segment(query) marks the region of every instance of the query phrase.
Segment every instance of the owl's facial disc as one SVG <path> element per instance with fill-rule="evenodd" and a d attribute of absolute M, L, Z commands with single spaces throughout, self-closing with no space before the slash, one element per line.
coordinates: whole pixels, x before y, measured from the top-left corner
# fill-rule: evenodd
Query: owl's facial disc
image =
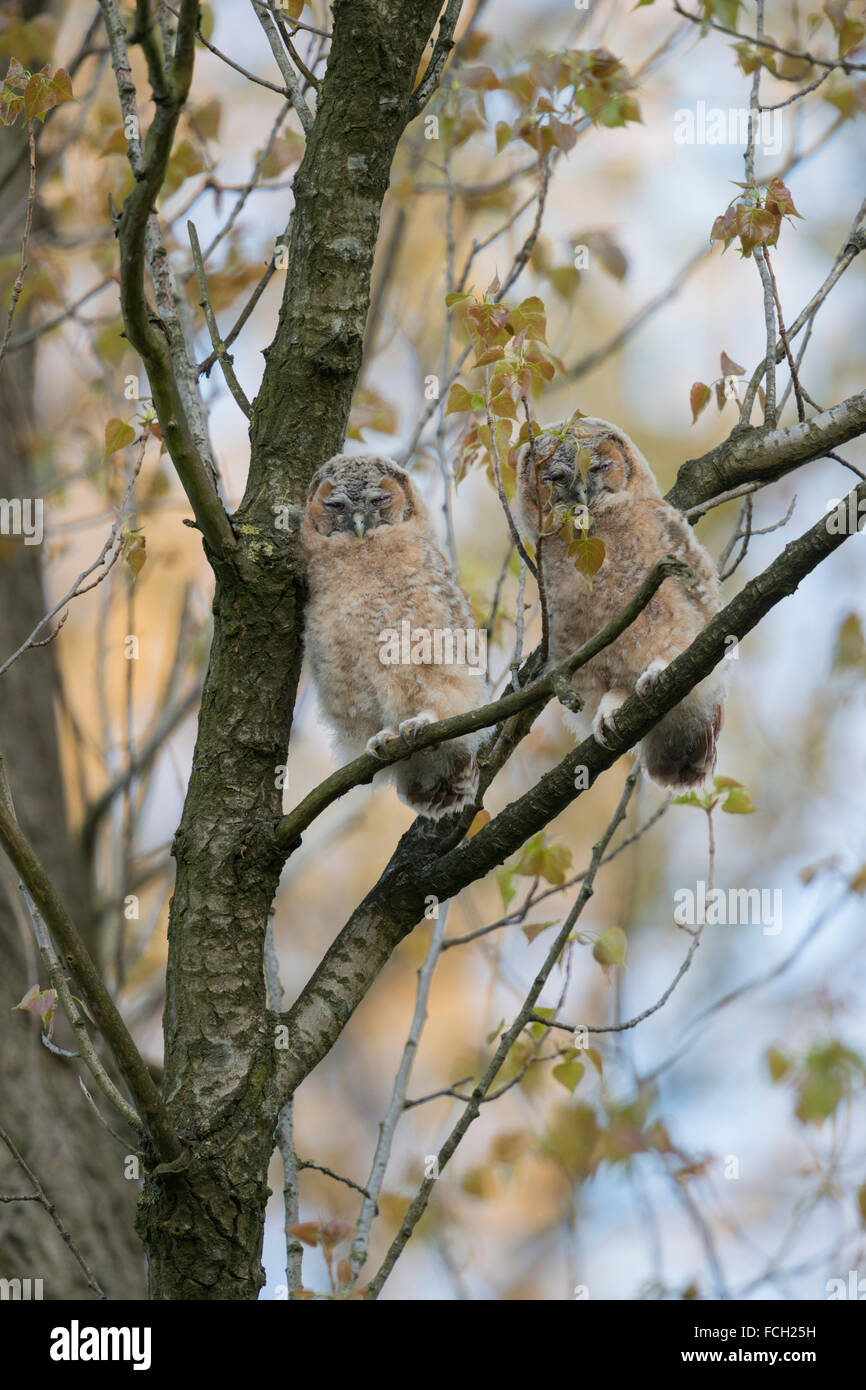
<path fill-rule="evenodd" d="M 326 492 L 327 484 L 323 484 L 321 504 L 327 518 L 325 529 L 329 535 L 337 531 L 352 532 L 360 539 L 383 525 L 395 524 L 403 519 L 405 500 L 401 489 L 390 479 L 382 479 L 378 483 L 361 487 L 340 486 L 332 487 Z"/>

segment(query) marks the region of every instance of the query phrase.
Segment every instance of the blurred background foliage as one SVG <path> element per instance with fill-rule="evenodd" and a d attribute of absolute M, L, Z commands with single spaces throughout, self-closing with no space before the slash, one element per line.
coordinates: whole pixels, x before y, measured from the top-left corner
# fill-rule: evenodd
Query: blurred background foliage
<path fill-rule="evenodd" d="M 782 891 L 782 928 L 712 924 L 670 1001 L 635 1029 L 592 1037 L 593 1047 L 557 1056 L 526 1032 L 499 1080 L 516 1082 L 483 1108 L 386 1290 L 387 1297 L 525 1299 L 752 1296 L 815 1299 L 863 1258 L 865 1158 L 863 1112 L 866 968 L 866 654 L 865 539 L 853 538 L 739 647 L 718 772 L 742 785 L 747 805 L 713 810 L 716 886 Z M 419 439 L 417 427 L 466 343 L 466 312 L 444 296 L 505 281 L 536 223 L 542 158 L 548 169 L 541 229 L 507 302 L 542 301 L 553 377 L 540 373 L 534 411 L 544 423 L 581 411 L 618 422 L 646 453 L 664 490 L 680 465 L 726 437 L 737 420 L 736 396 L 765 351 L 761 287 L 754 261 L 709 239 L 743 175 L 742 145 L 677 142 L 678 112 L 747 107 L 755 50 L 655 3 L 488 0 L 438 98 L 403 139 L 383 215 L 365 364 L 347 447 L 410 456 L 445 540 L 445 486 L 462 582 L 484 623 L 501 577 L 490 669 L 501 684 L 513 659 L 520 592 L 505 522 L 485 466 L 459 467 L 464 416 L 433 411 Z M 46 583 L 53 603 L 97 555 L 125 492 L 134 449 L 111 448 L 110 420 L 128 422 L 145 451 L 119 562 L 102 585 L 72 605 L 56 644 L 65 798 L 89 859 L 90 901 L 102 961 L 147 1057 L 159 1063 L 171 838 L 179 818 L 208 643 L 210 578 L 184 497 L 147 418 L 147 385 L 121 331 L 110 203 L 120 206 L 130 181 L 110 68 L 99 29 L 73 78 L 76 101 L 57 109 L 39 135 L 39 207 L 15 334 L 39 333 L 31 446 L 46 507 Z M 185 223 L 192 216 L 208 255 L 208 289 L 226 335 L 268 266 L 287 224 L 303 138 L 281 101 L 200 46 L 194 89 L 160 209 L 199 360 L 210 353 Z M 521 999 L 571 898 L 568 888 L 619 797 L 623 763 L 502 870 L 451 903 L 445 940 L 480 933 L 441 957 L 409 1097 L 469 1086 Z M 674 893 L 708 878 L 707 815 L 641 783 L 621 838 L 651 824 L 605 871 L 543 1004 L 584 1025 L 614 1025 L 653 1005 L 675 978 L 690 942 L 673 917 Z M 778 110 L 778 148 L 758 150 L 757 177 L 782 176 L 802 220 L 785 222 L 773 262 L 789 323 L 825 277 L 862 201 L 864 78 L 837 71 L 801 101 Z M 407 1032 L 432 923 L 424 921 L 400 948 L 329 1056 L 298 1093 L 295 1122 L 298 1154 L 363 1183 Z M 410 817 L 389 789 L 360 789 L 327 811 L 286 867 L 273 919 L 284 987 L 293 998 L 352 909 L 375 880 Z M 855 263 L 817 316 L 801 376 L 824 407 L 863 387 L 864 268 Z M 726 590 L 732 593 L 849 487 L 845 468 L 825 459 L 763 490 L 754 507 L 754 538 Z M 447 1094 L 408 1109 L 400 1125 L 374 1234 L 373 1258 L 384 1251 L 459 1104 Z M 781 45 L 862 59 L 862 4 L 808 6 L 769 0 L 766 27 Z M 93 15 L 91 4 L 73 0 L 29 21 L 8 4 L 0 18 L 0 66 L 22 51 L 67 68 Z M 358 1212 L 358 1194 L 313 1169 L 301 1174 L 302 1220 L 338 1224 L 305 1258 L 305 1285 L 328 1289 L 328 1256 Z M 214 452 L 229 503 L 240 499 L 248 454 L 246 423 L 215 366 L 204 380 Z M 284 805 L 295 804 L 335 766 L 311 687 L 303 682 L 293 735 Z M 568 751 L 568 734 L 550 707 L 489 791 L 494 814 Z M 240 65 L 276 81 L 271 55 L 243 0 L 203 6 L 203 35 Z M 232 351 L 240 384 L 254 397 L 286 272 L 275 269 Z M 784 59 L 763 68 L 762 99 L 778 103 L 823 74 Z M 278 1297 L 284 1259 L 279 1163 L 265 1247 L 268 1297 Z M 754 34 L 754 4 L 698 0 L 692 12 Z M 699 538 L 718 557 L 737 525 L 737 501 L 698 523 Z M 530 580 L 523 645 L 529 651 L 540 631 Z M 0 263 L 4 302 L 19 266 L 14 249 Z M 320 40 L 306 32 L 298 49 L 315 72 Z M 318 0 L 299 15 L 324 28 L 328 16 Z M 693 424 L 694 383 L 713 393 Z M 471 394 L 481 377 L 466 369 L 459 379 Z M 866 468 L 862 443 L 845 456 Z"/>

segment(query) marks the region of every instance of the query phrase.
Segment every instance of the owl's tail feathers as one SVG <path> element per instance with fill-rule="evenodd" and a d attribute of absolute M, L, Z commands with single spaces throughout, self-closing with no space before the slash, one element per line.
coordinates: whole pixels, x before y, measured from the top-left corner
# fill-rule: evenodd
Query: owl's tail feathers
<path fill-rule="evenodd" d="M 397 765 L 395 772 L 396 787 L 401 800 L 417 813 L 435 821 L 445 816 L 459 812 L 476 800 L 480 777 L 475 749 L 457 743 L 444 746 L 427 754 L 421 753 L 403 763 Z"/>
<path fill-rule="evenodd" d="M 692 702 L 687 698 L 656 725 L 642 742 L 642 756 L 647 773 L 658 784 L 676 791 L 685 791 L 703 785 L 713 773 L 716 764 L 718 741 L 724 722 L 724 705 L 720 699 L 710 703 L 705 700 Z"/>

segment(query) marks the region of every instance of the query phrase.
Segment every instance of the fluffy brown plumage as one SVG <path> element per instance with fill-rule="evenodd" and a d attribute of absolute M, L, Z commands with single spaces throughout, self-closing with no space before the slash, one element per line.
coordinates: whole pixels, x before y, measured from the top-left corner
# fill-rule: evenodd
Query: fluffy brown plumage
<path fill-rule="evenodd" d="M 577 569 L 558 527 L 543 542 L 543 567 L 549 614 L 551 663 L 561 661 L 611 620 L 631 597 L 656 561 L 671 553 L 691 567 L 697 582 L 688 590 L 676 579 L 666 579 L 643 612 L 622 636 L 572 676 L 573 687 L 585 702 L 582 712 L 565 716 L 582 738 L 590 731 L 604 744 L 606 724 L 629 695 L 647 690 L 654 676 L 682 652 L 723 604 L 714 564 L 683 517 L 663 499 L 646 459 L 622 430 L 602 419 L 581 418 L 572 426 L 553 427 L 535 440 L 534 452 L 525 444 L 518 459 L 518 499 L 524 525 L 535 542 L 539 531 L 539 497 L 543 516 L 585 504 L 591 519 L 590 535 L 604 541 L 605 561 L 591 580 Z M 647 773 L 661 785 L 682 789 L 699 786 L 713 771 L 724 714 L 726 676 L 718 668 L 653 728 L 640 747 Z"/>
<path fill-rule="evenodd" d="M 406 621 L 411 632 L 461 632 L 474 627 L 470 606 L 454 580 L 432 532 L 426 507 L 414 490 L 408 474 L 389 460 L 370 455 L 337 455 L 320 468 L 311 481 L 300 535 L 309 586 L 305 642 L 322 709 L 337 734 L 339 751 L 346 759 L 377 748 L 388 738 L 401 734 L 410 745 L 419 726 L 476 708 L 487 699 L 487 681 L 462 661 L 437 662 L 415 645 L 420 660 L 383 664 L 380 656 L 388 650 L 382 634 L 402 631 Z M 477 749 L 485 736 L 480 732 L 413 755 L 391 769 L 399 797 L 420 814 L 436 819 L 474 802 L 478 787 Z"/>

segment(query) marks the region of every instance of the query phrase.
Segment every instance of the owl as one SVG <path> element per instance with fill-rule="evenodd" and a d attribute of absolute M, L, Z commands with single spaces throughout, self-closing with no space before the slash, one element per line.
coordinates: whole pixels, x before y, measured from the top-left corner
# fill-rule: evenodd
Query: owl
<path fill-rule="evenodd" d="M 634 594 L 655 562 L 670 553 L 690 566 L 696 581 L 690 589 L 674 578 L 666 579 L 637 619 L 618 639 L 572 675 L 572 686 L 585 703 L 579 714 L 564 710 L 565 719 L 581 738 L 591 732 L 604 746 L 614 712 L 632 693 L 646 694 L 655 676 L 690 644 L 723 604 L 714 564 L 682 516 L 663 499 L 648 463 L 629 437 L 618 427 L 598 418 L 580 418 L 574 423 L 551 427 L 518 452 L 518 506 L 526 531 L 537 545 L 540 515 L 544 518 L 542 559 L 549 618 L 549 659 L 553 665 L 564 659 L 610 621 Z M 726 698 L 726 678 L 717 670 L 699 684 L 648 733 L 641 746 L 641 759 L 649 776 L 659 784 L 680 791 L 701 785 L 714 769 Z M 565 516 L 585 506 L 590 517 L 589 535 L 604 542 L 604 560 L 592 578 L 576 568 L 561 530 Z"/>
<path fill-rule="evenodd" d="M 426 508 L 403 469 L 386 459 L 370 455 L 335 455 L 316 472 L 310 484 L 299 539 L 309 585 L 304 642 L 323 711 L 337 735 L 337 753 L 347 760 L 366 750 L 377 755 L 384 742 L 399 735 L 410 749 L 423 726 L 474 709 L 488 699 L 485 634 L 476 630 L 469 603 L 456 583 L 434 536 Z M 486 734 L 481 731 L 429 749 L 421 749 L 388 769 L 401 799 L 416 812 L 435 821 L 474 802 L 478 791 L 477 751 Z"/>

